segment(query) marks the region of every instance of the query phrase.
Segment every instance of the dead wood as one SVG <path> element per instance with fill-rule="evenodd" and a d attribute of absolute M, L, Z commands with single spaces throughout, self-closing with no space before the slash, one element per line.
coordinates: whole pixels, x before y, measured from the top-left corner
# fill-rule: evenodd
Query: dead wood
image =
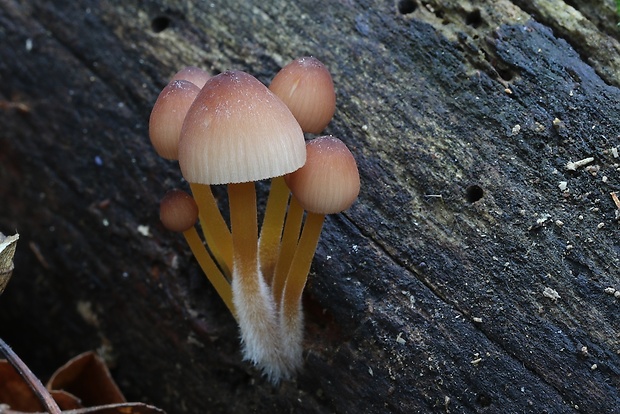
<path fill-rule="evenodd" d="M 620 297 L 620 259 L 618 209 L 610 193 L 619 191 L 620 90 L 619 35 L 613 1 L 527 2 L 426 1 L 169 2 L 163 1 L 0 1 L 0 231 L 21 233 L 13 279 L 0 299 L 0 334 L 41 377 L 70 357 L 86 349 L 99 348 L 114 365 L 113 374 L 129 400 L 143 400 L 173 412 L 460 412 L 542 413 L 615 412 L 620 404 Z M 181 238 L 165 231 L 158 222 L 158 200 L 169 188 L 183 186 L 177 165 L 158 158 L 147 140 L 147 123 L 152 104 L 169 77 L 182 66 L 198 65 L 214 73 L 231 68 L 246 70 L 267 84 L 281 66 L 299 55 L 316 55 L 331 70 L 337 90 L 337 113 L 327 132 L 342 138 L 357 158 L 363 183 L 359 201 L 345 214 L 328 217 L 306 293 L 307 333 L 304 371 L 294 380 L 274 389 L 240 358 L 235 322 L 195 264 Z M 593 161 L 572 170 L 566 164 L 592 157 Z"/>

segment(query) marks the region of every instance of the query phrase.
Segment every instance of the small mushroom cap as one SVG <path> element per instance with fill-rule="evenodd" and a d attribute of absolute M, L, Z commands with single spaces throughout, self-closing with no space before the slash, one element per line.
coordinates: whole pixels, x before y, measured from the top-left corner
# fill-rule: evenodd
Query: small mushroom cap
<path fill-rule="evenodd" d="M 358 196 L 360 188 L 360 180 L 356 162 L 352 154 L 341 140 L 331 136 L 324 136 L 312 140 L 307 143 L 307 160 L 305 165 L 297 171 L 285 176 L 285 180 L 291 191 L 304 209 L 311 212 L 321 214 L 334 214 L 345 210 L 351 206 Z"/>
<path fill-rule="evenodd" d="M 204 70 L 200 68 L 193 66 L 187 66 L 176 73 L 171 80 L 171 82 L 175 80 L 186 80 L 190 82 L 195 84 L 200 90 L 211 76 Z"/>
<path fill-rule="evenodd" d="M 207 184 L 220 184 L 250 182 L 283 175 L 298 169 L 304 164 L 306 155 L 304 136 L 300 126 L 284 103 L 253 76 L 240 71 L 229 71 L 210 78 L 200 92 L 188 112 L 183 125 L 179 147 L 179 163 L 183 175 L 188 182 Z"/>
<path fill-rule="evenodd" d="M 333 117 L 335 110 L 335 94 L 333 82 L 330 73 L 320 61 L 313 57 L 301 57 L 283 67 L 275 76 L 269 88 L 273 92 L 285 102 L 301 126 L 303 131 L 318 134 L 324 129 Z"/>
<path fill-rule="evenodd" d="M 195 224 L 199 214 L 199 209 L 194 199 L 187 193 L 181 190 L 176 189 L 168 191 L 160 202 L 160 219 L 165 228 L 171 231 L 178 232 L 183 232 L 191 228 Z"/>
<path fill-rule="evenodd" d="M 149 122 L 149 134 L 152 144 L 159 155 L 164 158 L 174 160 L 178 159 L 178 146 L 182 124 L 189 108 L 200 91 L 196 85 L 186 80 L 172 80 L 161 92 L 152 110 Z"/>

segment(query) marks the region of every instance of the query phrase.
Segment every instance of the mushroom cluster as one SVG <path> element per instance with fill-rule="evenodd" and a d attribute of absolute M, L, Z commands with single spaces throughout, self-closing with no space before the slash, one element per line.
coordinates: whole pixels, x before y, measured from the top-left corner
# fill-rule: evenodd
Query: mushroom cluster
<path fill-rule="evenodd" d="M 157 153 L 164 158 L 178 161 L 183 176 L 189 184 L 192 195 L 180 190 L 170 190 L 161 201 L 160 216 L 163 225 L 171 231 L 182 232 L 201 268 L 239 324 L 244 359 L 251 361 L 274 383 L 292 376 L 302 365 L 303 318 L 301 297 L 320 234 L 325 214 L 338 213 L 348 208 L 356 199 L 360 188 L 359 176 L 354 158 L 343 142 L 329 135 L 305 141 L 304 133 L 318 134 L 327 126 L 335 111 L 335 94 L 331 76 L 323 64 L 313 57 L 302 57 L 288 64 L 275 76 L 269 88 L 252 76 L 242 71 L 227 71 L 213 77 L 197 67 L 188 67 L 178 72 L 160 94 L 152 110 L 149 125 L 150 139 Z M 255 181 L 272 179 L 259 230 Z M 228 223 L 213 195 L 211 186 L 226 184 L 228 193 Z"/>

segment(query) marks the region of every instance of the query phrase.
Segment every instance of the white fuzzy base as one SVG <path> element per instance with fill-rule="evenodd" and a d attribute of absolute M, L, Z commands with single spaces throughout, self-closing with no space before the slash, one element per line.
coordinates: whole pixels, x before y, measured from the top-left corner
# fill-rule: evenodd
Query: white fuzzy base
<path fill-rule="evenodd" d="M 262 276 L 258 273 L 258 282 L 252 286 L 240 282 L 244 279 L 233 273 L 232 281 L 233 301 L 239 324 L 243 356 L 257 366 L 267 377 L 272 383 L 277 384 L 282 379 L 290 378 L 301 365 L 302 361 L 302 350 L 301 339 L 303 335 L 303 322 L 296 324 L 287 320 L 284 326 L 279 323 L 284 321 L 276 315 L 276 307 L 270 289 L 263 280 Z M 288 330 L 293 329 L 294 333 Z"/>
<path fill-rule="evenodd" d="M 290 315 L 279 314 L 279 324 L 281 345 L 281 358 L 290 371 L 294 372 L 301 368 L 303 360 L 303 341 L 304 323 L 301 302 L 294 313 Z"/>

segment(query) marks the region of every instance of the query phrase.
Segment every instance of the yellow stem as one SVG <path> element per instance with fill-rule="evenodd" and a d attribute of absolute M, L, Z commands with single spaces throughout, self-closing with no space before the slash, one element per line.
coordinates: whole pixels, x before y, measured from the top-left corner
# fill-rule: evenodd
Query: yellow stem
<path fill-rule="evenodd" d="M 293 313 L 299 312 L 301 296 L 306 283 L 308 274 L 320 235 L 325 215 L 308 212 L 306 218 L 301 236 L 288 273 L 281 302 L 281 313 L 291 319 Z"/>
<path fill-rule="evenodd" d="M 280 305 L 280 301 L 291 262 L 295 253 L 300 233 L 304 210 L 294 196 L 292 196 L 290 202 L 283 231 L 281 245 L 272 283 L 272 290 L 276 306 Z"/>
<path fill-rule="evenodd" d="M 280 248 L 280 244 L 289 196 L 290 192 L 282 175 L 272 179 L 264 217 L 260 232 L 259 245 L 259 262 L 263 276 L 267 284 L 271 285 L 274 274 Z"/>
<path fill-rule="evenodd" d="M 283 363 L 280 354 L 280 343 L 276 320 L 275 305 L 269 290 L 262 277 L 258 264 L 258 239 L 256 197 L 254 183 L 244 183 L 240 184 L 229 184 L 228 188 L 233 245 L 234 251 L 232 284 L 233 302 L 237 313 L 244 358 L 251 361 L 262 369 L 272 381 L 277 381 L 283 374 L 286 367 Z"/>
<path fill-rule="evenodd" d="M 231 286 L 218 267 L 206 249 L 195 227 L 191 227 L 190 229 L 186 230 L 183 234 L 194 256 L 208 279 L 209 280 L 232 314 L 236 317 L 235 310 L 232 301 L 232 291 Z"/>
<path fill-rule="evenodd" d="M 199 208 L 199 214 L 202 231 L 209 248 L 225 276 L 230 281 L 233 257 L 232 259 L 232 237 L 227 225 L 220 211 L 209 185 L 190 183 L 191 189 Z"/>
<path fill-rule="evenodd" d="M 252 280 L 256 279 L 258 267 L 257 257 L 258 247 L 257 249 L 258 238 L 257 217 L 256 196 L 254 182 L 247 183 L 229 184 L 228 189 L 232 233 L 233 255 L 233 273 Z"/>

